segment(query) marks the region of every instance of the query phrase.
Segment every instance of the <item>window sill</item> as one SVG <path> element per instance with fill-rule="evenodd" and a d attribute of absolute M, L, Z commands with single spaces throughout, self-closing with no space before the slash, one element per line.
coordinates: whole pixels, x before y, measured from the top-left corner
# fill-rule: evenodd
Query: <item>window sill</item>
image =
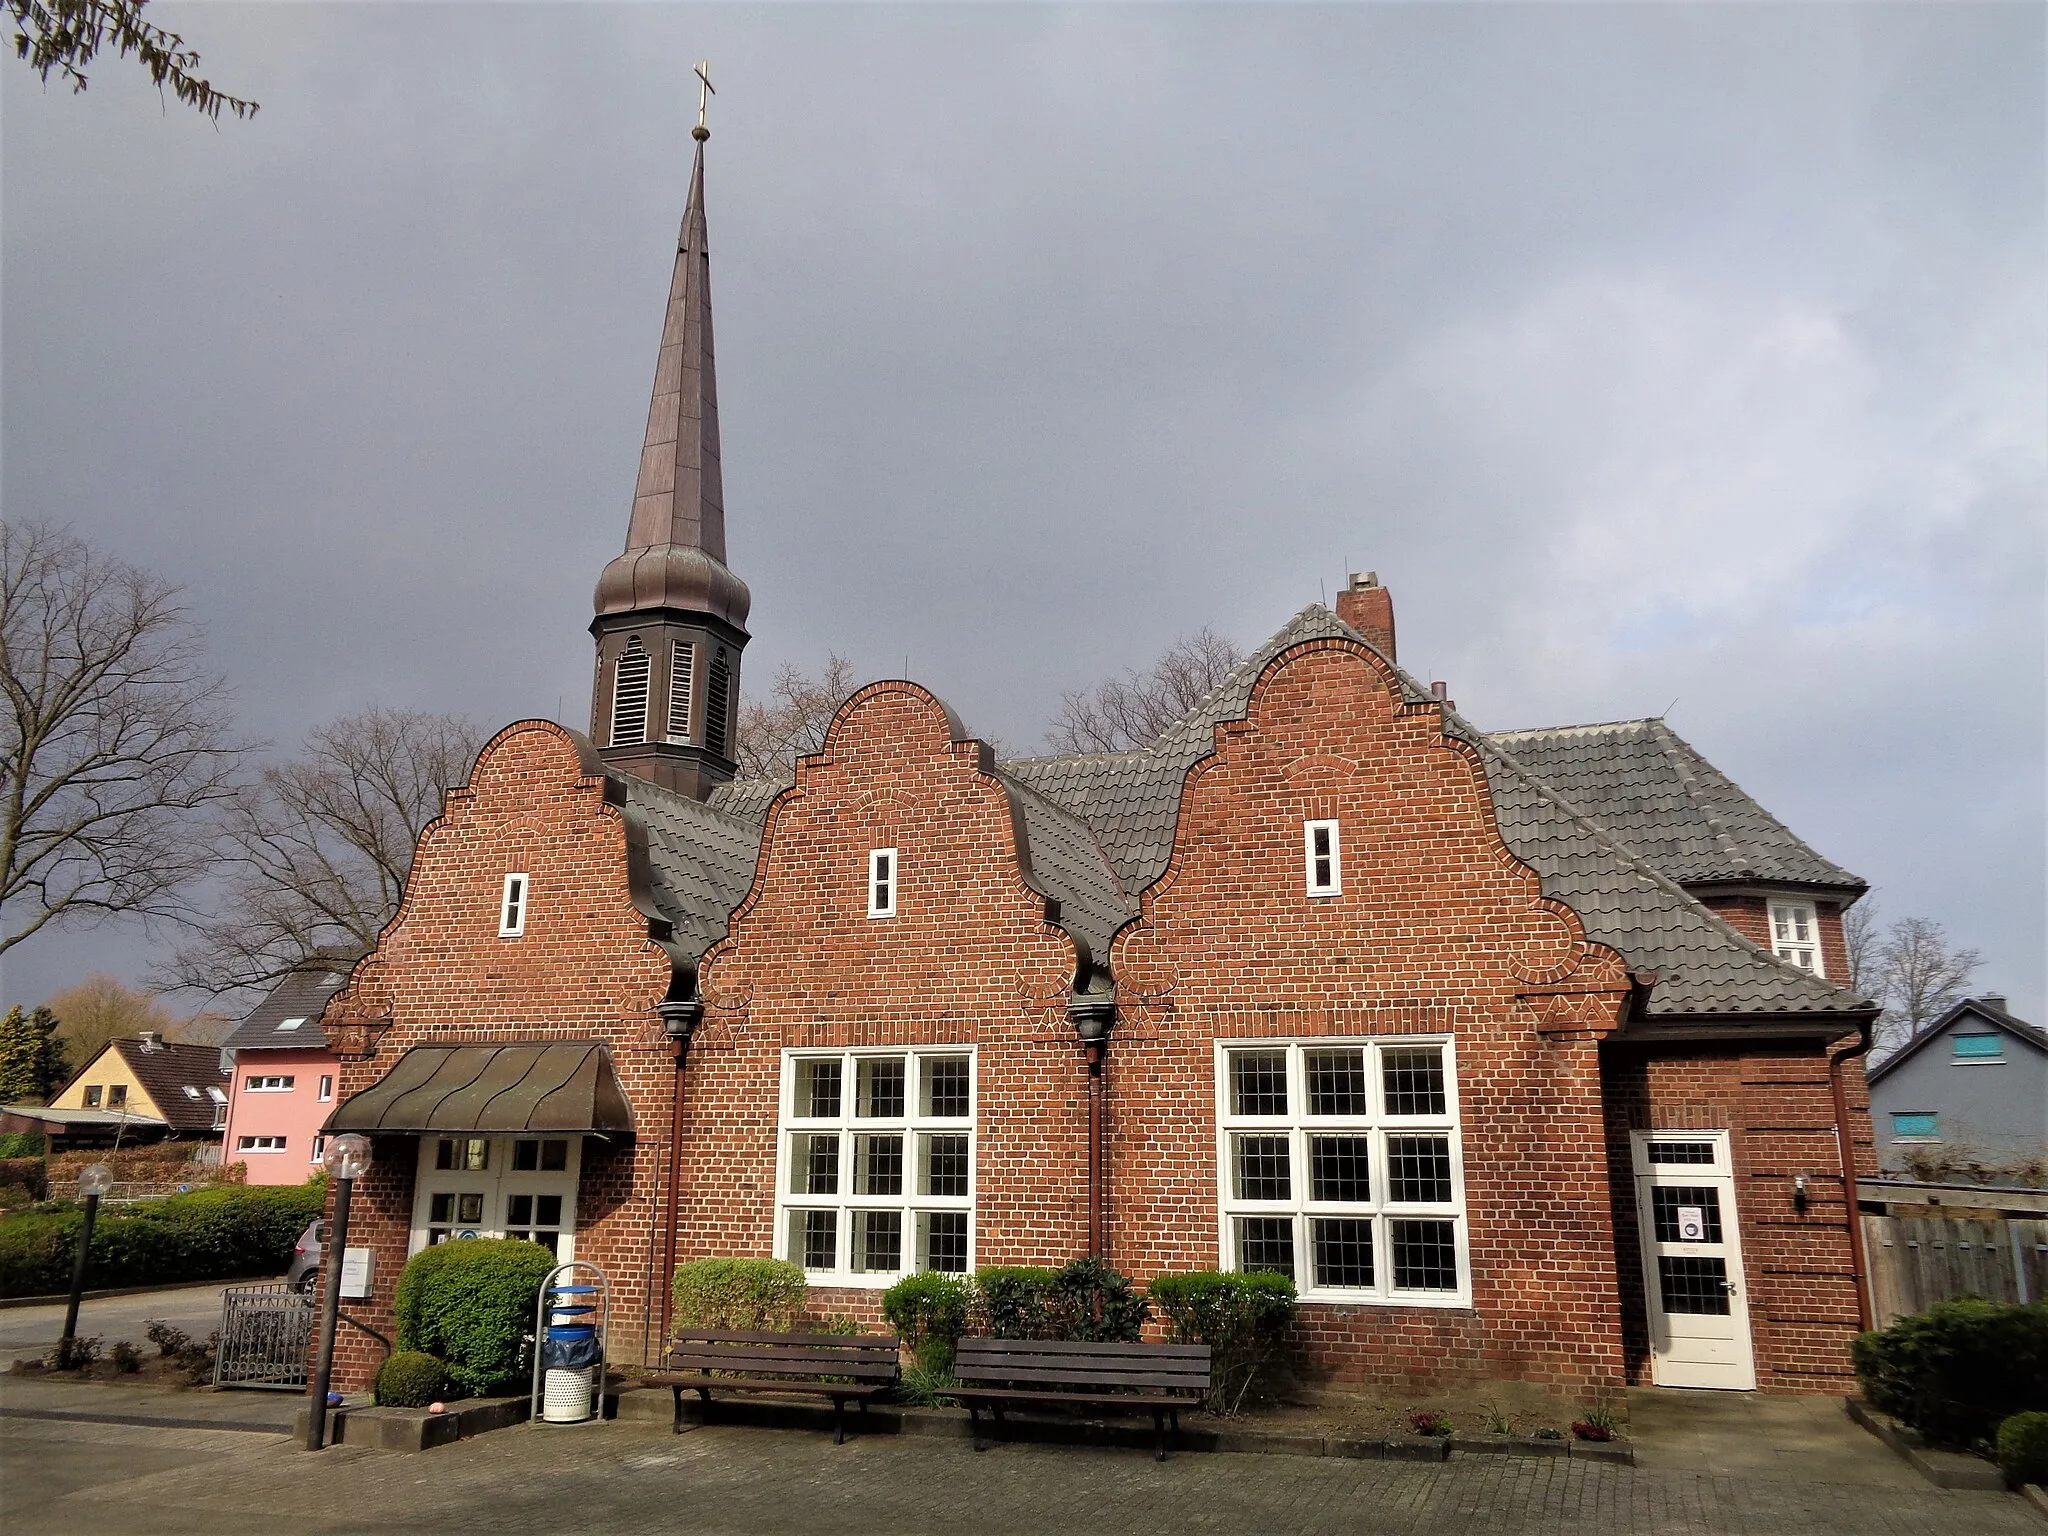
<path fill-rule="evenodd" d="M 1306 1305 L 1384 1310 L 1394 1308 L 1420 1308 L 1439 1311 L 1450 1310 L 1472 1312 L 1476 1310 L 1470 1295 L 1446 1294 L 1385 1295 L 1370 1293 L 1307 1289 L 1300 1292 L 1297 1302 Z"/>
<path fill-rule="evenodd" d="M 963 1280 L 971 1277 L 972 1271 L 905 1271 L 885 1274 L 855 1273 L 844 1274 L 832 1272 L 804 1270 L 805 1278 L 810 1286 L 839 1289 L 884 1290 L 915 1274 L 936 1273 Z"/>

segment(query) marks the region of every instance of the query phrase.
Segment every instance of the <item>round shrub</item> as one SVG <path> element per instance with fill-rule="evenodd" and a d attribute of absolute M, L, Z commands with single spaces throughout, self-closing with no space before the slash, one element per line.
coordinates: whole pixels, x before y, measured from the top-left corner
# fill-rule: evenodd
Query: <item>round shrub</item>
<path fill-rule="evenodd" d="M 425 1407 L 443 1398 L 447 1393 L 448 1377 L 443 1362 L 432 1355 L 416 1350 L 401 1350 L 387 1359 L 377 1373 L 374 1386 L 376 1403 L 381 1406 L 410 1407 Z"/>
<path fill-rule="evenodd" d="M 892 1285 L 883 1295 L 882 1308 L 885 1317 L 912 1347 L 918 1366 L 927 1372 L 941 1375 L 950 1371 L 958 1340 L 967 1323 L 970 1293 L 966 1280 L 947 1274 L 928 1271 L 909 1275 Z"/>
<path fill-rule="evenodd" d="M 2018 1485 L 2031 1484 L 2048 1486 L 2048 1412 L 2030 1411 L 2009 1416 L 1999 1427 L 1996 1439 L 1997 1462 L 2010 1481 Z"/>
<path fill-rule="evenodd" d="M 980 1336 L 1008 1339 L 1039 1339 L 1052 1337 L 1052 1325 L 1047 1300 L 1056 1271 L 1047 1267 L 1025 1266 L 992 1266 L 979 1269 L 973 1277 L 969 1327 Z"/>
<path fill-rule="evenodd" d="M 472 1396 L 506 1392 L 521 1384 L 525 1373 L 525 1340 L 533 1330 L 540 1287 L 557 1262 L 553 1254 L 538 1244 L 516 1239 L 457 1239 L 426 1248 L 407 1264 L 397 1286 L 396 1307 L 400 1350 L 420 1350 L 439 1357 L 455 1390 Z"/>
<path fill-rule="evenodd" d="M 1085 1342 L 1139 1342 L 1143 1326 L 1150 1316 L 1150 1306 L 1125 1275 L 1096 1259 L 1083 1257 L 1073 1260 L 1055 1275 L 1048 1292 L 1047 1303 L 1057 1338 Z"/>
<path fill-rule="evenodd" d="M 679 1265 L 673 1281 L 676 1327 L 696 1330 L 789 1332 L 804 1307 L 808 1287 L 802 1267 L 792 1262 L 751 1258 L 714 1258 Z"/>
<path fill-rule="evenodd" d="M 2048 1303 L 2016 1305 L 1966 1298 L 1939 1303 L 1922 1313 L 1902 1317 L 1886 1329 L 1863 1334 L 1854 1341 L 1852 1356 L 1859 1380 L 1869 1404 L 1921 1432 L 1932 1444 L 1969 1449 L 1990 1442 L 2002 1420 L 2023 1412 L 2048 1410 Z"/>

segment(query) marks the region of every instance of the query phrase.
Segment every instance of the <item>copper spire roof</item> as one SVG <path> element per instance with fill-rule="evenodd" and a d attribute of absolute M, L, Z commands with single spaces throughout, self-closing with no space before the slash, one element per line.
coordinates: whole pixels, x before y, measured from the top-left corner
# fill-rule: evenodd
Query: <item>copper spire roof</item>
<path fill-rule="evenodd" d="M 695 128 L 696 152 L 671 284 L 625 553 L 611 562 L 600 576 L 594 601 L 598 616 L 661 608 L 706 612 L 742 629 L 750 607 L 749 589 L 725 565 L 725 539 L 704 192 L 704 144 L 709 131 Z"/>

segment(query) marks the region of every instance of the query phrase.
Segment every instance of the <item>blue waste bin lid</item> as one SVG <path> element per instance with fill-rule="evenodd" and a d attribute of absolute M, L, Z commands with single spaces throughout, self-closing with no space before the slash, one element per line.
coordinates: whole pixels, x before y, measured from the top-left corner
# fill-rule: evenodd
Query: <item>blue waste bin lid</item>
<path fill-rule="evenodd" d="M 550 1308 L 551 1316 L 556 1319 L 562 1319 L 589 1315 L 597 1311 L 595 1307 L 587 1305 L 578 1306 L 555 1306 Z"/>
<path fill-rule="evenodd" d="M 551 1294 L 564 1295 L 587 1295 L 596 1293 L 599 1287 L 592 1285 L 560 1285 L 550 1288 Z"/>
<path fill-rule="evenodd" d="M 596 1330 L 595 1325 L 553 1325 L 548 1330 L 548 1338 L 556 1340 L 570 1340 L 594 1337 Z"/>

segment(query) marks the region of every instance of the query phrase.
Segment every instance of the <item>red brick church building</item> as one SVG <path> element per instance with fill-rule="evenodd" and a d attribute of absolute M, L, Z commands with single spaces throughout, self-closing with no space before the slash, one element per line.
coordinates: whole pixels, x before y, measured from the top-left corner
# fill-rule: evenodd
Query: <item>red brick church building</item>
<path fill-rule="evenodd" d="M 1866 887 L 1809 848 L 1656 719 L 1488 734 L 1398 667 L 1391 596 L 1370 576 L 1292 618 L 1197 706 L 1141 751 L 1003 761 L 916 682 L 877 681 L 849 698 L 791 783 L 737 780 L 733 750 L 750 593 L 726 564 L 700 130 L 625 550 L 598 578 L 591 734 L 526 720 L 500 731 L 421 839 L 401 910 L 322 1018 L 341 1060 L 336 1129 L 375 1138 L 350 1240 L 375 1250 L 371 1299 L 352 1309 L 387 1332 L 399 1269 L 423 1245 L 471 1234 L 527 1236 L 604 1267 L 615 1289 L 614 1353 L 648 1358 L 666 1331 L 666 1279 L 677 1262 L 716 1254 L 788 1257 L 809 1271 L 818 1310 L 876 1318 L 880 1290 L 905 1273 L 1102 1256 L 1135 1277 L 1202 1268 L 1281 1268 L 1298 1284 L 1304 1359 L 1326 1379 L 1419 1385 L 1510 1379 L 1582 1395 L 1632 1383 L 1842 1391 L 1862 1269 L 1844 1175 L 1872 1164 L 1859 1049 L 1875 1008 L 1846 989 L 1840 915 Z M 345 1336 L 340 1381 L 361 1385 L 373 1354 Z"/>

